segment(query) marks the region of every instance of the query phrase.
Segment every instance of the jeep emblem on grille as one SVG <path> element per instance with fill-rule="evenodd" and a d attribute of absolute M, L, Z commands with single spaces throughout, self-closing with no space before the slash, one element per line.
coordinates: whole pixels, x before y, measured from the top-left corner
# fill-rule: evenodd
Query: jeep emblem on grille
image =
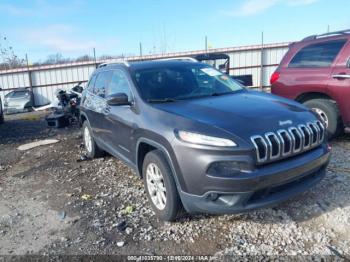
<path fill-rule="evenodd" d="M 286 120 L 284 121 L 279 121 L 279 125 L 282 126 L 290 124 L 290 125 L 294 123 L 290 120 Z"/>

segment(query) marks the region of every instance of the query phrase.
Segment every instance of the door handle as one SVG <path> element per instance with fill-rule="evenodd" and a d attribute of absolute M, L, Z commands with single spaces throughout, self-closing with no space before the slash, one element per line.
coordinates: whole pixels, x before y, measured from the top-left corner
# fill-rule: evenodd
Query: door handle
<path fill-rule="evenodd" d="M 335 74 L 331 76 L 334 78 L 337 79 L 350 79 L 350 75 L 348 74 Z"/>

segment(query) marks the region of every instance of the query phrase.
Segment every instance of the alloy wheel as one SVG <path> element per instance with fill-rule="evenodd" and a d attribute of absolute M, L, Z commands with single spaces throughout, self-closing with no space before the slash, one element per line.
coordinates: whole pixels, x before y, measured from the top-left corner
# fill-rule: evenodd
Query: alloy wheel
<path fill-rule="evenodd" d="M 327 114 L 322 110 L 318 108 L 312 108 L 312 110 L 318 114 L 320 116 L 324 123 L 326 127 L 327 128 L 328 128 L 329 122 Z"/>
<path fill-rule="evenodd" d="M 157 165 L 153 163 L 151 163 L 147 166 L 146 173 L 146 182 L 149 194 L 153 203 L 156 207 L 156 208 L 163 211 L 166 205 L 166 189 L 164 180 L 163 175 L 161 171 Z"/>

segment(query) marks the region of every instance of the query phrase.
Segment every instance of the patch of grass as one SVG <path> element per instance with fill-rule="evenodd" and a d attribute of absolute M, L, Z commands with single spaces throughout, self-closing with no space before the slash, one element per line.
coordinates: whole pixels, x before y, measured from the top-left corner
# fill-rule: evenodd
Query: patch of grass
<path fill-rule="evenodd" d="M 24 120 L 31 121 L 37 121 L 41 119 L 41 116 L 37 115 L 25 115 L 27 116 L 23 116 L 18 119 Z"/>

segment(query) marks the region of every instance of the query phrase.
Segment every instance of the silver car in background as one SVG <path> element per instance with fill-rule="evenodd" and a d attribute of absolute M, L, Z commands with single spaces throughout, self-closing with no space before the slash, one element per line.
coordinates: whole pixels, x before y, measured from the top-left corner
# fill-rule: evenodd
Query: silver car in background
<path fill-rule="evenodd" d="M 25 112 L 31 111 L 32 109 L 32 93 L 29 89 L 19 88 L 5 95 L 4 106 L 4 112 L 7 114 Z"/>

